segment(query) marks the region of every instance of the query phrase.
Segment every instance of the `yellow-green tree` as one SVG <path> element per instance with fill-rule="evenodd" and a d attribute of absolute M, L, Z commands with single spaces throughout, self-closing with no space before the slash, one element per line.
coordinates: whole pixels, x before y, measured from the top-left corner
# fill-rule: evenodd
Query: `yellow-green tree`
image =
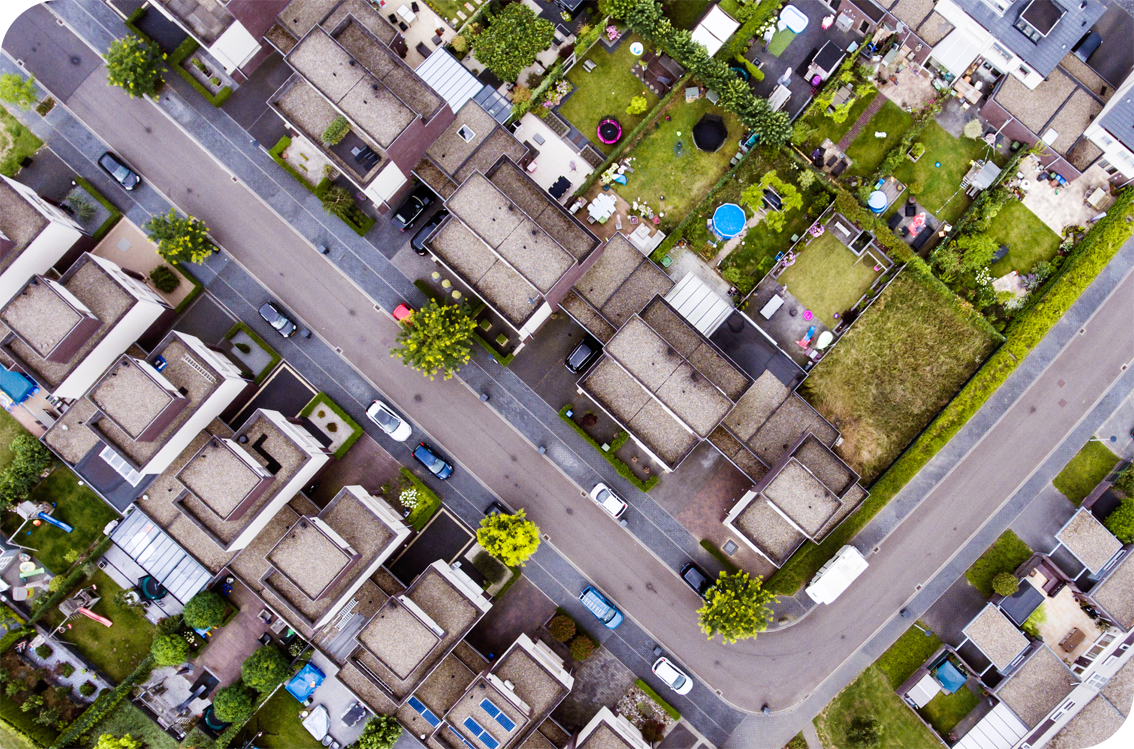
<path fill-rule="evenodd" d="M 168 214 L 151 218 L 143 227 L 150 239 L 158 245 L 158 252 L 163 258 L 172 263 L 186 262 L 201 263 L 216 249 L 208 237 L 208 228 L 202 221 L 192 216 L 179 216 L 174 208 Z"/>
<path fill-rule="evenodd" d="M 105 57 L 109 84 L 122 88 L 132 98 L 156 94 L 162 80 L 161 76 L 164 69 L 165 54 L 155 45 L 145 43 L 133 34 L 113 41 Z"/>
<path fill-rule="evenodd" d="M 741 194 L 741 201 L 755 211 L 759 211 L 763 207 L 765 211 L 764 225 L 777 232 L 782 231 L 785 221 L 785 214 L 789 211 L 798 209 L 802 207 L 802 197 L 796 187 L 792 184 L 779 179 L 774 169 L 764 174 L 759 183 L 748 186 Z M 764 204 L 764 191 L 770 187 L 780 196 L 782 204 L 780 210 L 775 210 Z"/>
<path fill-rule="evenodd" d="M 520 509 L 514 514 L 497 513 L 486 517 L 482 520 L 477 532 L 477 541 L 484 550 L 510 567 L 522 566 L 535 552 L 540 545 L 539 528 L 531 521 L 526 519 L 524 510 Z"/>
<path fill-rule="evenodd" d="M 11 104 L 23 110 L 29 109 L 36 104 L 38 93 L 34 77 L 25 78 L 17 74 L 2 74 L 0 78 L 0 100 Z"/>
<path fill-rule="evenodd" d="M 95 749 L 140 749 L 142 745 L 138 740 L 132 738 L 129 732 L 120 737 L 116 737 L 108 732 L 100 736 L 95 746 Z"/>
<path fill-rule="evenodd" d="M 757 633 L 765 630 L 772 611 L 769 605 L 776 599 L 775 595 L 762 589 L 762 577 L 751 578 L 746 572 L 739 571 L 731 574 L 721 572 L 715 585 L 709 592 L 709 598 L 698 612 L 701 629 L 710 639 L 719 634 L 726 643 L 734 643 L 740 639 L 754 638 Z"/>
<path fill-rule="evenodd" d="M 397 338 L 397 345 L 391 349 L 391 355 L 402 360 L 406 365 L 432 379 L 440 372 L 448 380 L 471 356 L 471 339 L 476 322 L 468 315 L 464 305 L 439 305 L 436 300 L 432 301 L 403 321 L 401 330 Z"/>

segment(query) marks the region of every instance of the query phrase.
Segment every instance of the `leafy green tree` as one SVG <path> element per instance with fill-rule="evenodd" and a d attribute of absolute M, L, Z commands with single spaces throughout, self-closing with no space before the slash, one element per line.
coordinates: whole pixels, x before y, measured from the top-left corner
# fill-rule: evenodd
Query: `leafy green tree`
<path fill-rule="evenodd" d="M 757 633 L 765 630 L 772 611 L 769 604 L 775 601 L 776 595 L 762 589 L 762 577 L 751 578 L 746 572 L 739 571 L 731 574 L 721 572 L 715 585 L 710 592 L 710 597 L 698 612 L 701 629 L 710 639 L 719 634 L 726 643 L 734 643 L 738 640 L 755 637 Z"/>
<path fill-rule="evenodd" d="M 995 593 L 1006 597 L 1015 594 L 1019 588 L 1019 581 L 1016 576 L 1009 572 L 1002 572 L 995 575 L 992 580 L 992 588 Z"/>
<path fill-rule="evenodd" d="M 28 110 L 37 103 L 38 93 L 34 77 L 26 78 L 17 74 L 2 74 L 0 78 L 0 100 L 13 105 L 23 110 Z"/>
<path fill-rule="evenodd" d="M 241 669 L 243 682 L 246 686 L 263 693 L 269 692 L 277 686 L 290 675 L 290 663 L 282 651 L 274 645 L 269 644 L 259 648 L 250 655 L 243 663 Z"/>
<path fill-rule="evenodd" d="M 355 203 L 353 195 L 347 188 L 337 185 L 332 185 L 319 197 L 326 213 L 337 217 L 346 220 L 355 212 Z"/>
<path fill-rule="evenodd" d="M 218 689 L 213 698 L 213 706 L 216 716 L 221 720 L 227 723 L 242 723 L 252 716 L 255 708 L 255 701 L 254 694 L 238 679 L 234 684 Z"/>
<path fill-rule="evenodd" d="M 471 39 L 475 57 L 490 70 L 506 81 L 515 82 L 522 69 L 532 64 L 537 55 L 551 44 L 554 34 L 554 25 L 549 21 L 538 17 L 528 6 L 518 2 L 507 5 L 499 14 L 489 17 L 489 27 Z"/>
<path fill-rule="evenodd" d="M 1122 501 L 1119 506 L 1109 514 L 1104 522 L 1106 528 L 1125 544 L 1134 543 L 1134 498 L 1127 498 Z"/>
<path fill-rule="evenodd" d="M 151 650 L 155 665 L 159 667 L 177 665 L 184 662 L 188 657 L 190 648 L 184 637 L 177 634 L 158 634 L 152 643 Z"/>
<path fill-rule="evenodd" d="M 765 209 L 765 217 L 764 222 L 767 227 L 777 232 L 782 231 L 786 220 L 785 215 L 789 211 L 798 209 L 802 207 L 802 197 L 797 188 L 793 185 L 778 178 L 776 170 L 772 170 L 764 174 L 759 182 L 746 188 L 741 195 L 741 201 L 755 211 Z M 782 204 L 780 211 L 773 210 L 764 204 L 764 191 L 770 187 L 780 196 Z"/>
<path fill-rule="evenodd" d="M 402 360 L 406 365 L 432 379 L 440 372 L 448 380 L 471 356 L 471 340 L 476 324 L 463 305 L 439 305 L 435 299 L 431 301 L 403 322 L 397 340 L 398 345 L 391 349 L 391 355 Z"/>
<path fill-rule="evenodd" d="M 992 258 L 998 249 L 998 244 L 990 234 L 978 233 L 976 234 L 962 234 L 954 243 L 959 254 L 962 269 L 969 272 L 974 272 L 986 268 L 991 264 Z"/>
<path fill-rule="evenodd" d="M 185 604 L 182 614 L 186 625 L 195 629 L 205 629 L 219 626 L 223 621 L 227 606 L 223 597 L 211 590 L 202 590 L 197 593 Z"/>
<path fill-rule="evenodd" d="M 0 473 L 0 511 L 10 504 L 24 500 L 33 487 L 39 483 L 43 474 L 51 467 L 53 460 L 51 453 L 45 446 L 29 434 L 24 433 L 14 438 L 10 444 L 11 458 L 9 463 Z"/>
<path fill-rule="evenodd" d="M 514 514 L 497 513 L 486 517 L 481 521 L 477 534 L 477 541 L 487 552 L 510 567 L 520 566 L 535 553 L 540 544 L 539 529 L 532 521 L 526 519 L 524 510 L 520 509 Z"/>
<path fill-rule="evenodd" d="M 630 103 L 626 109 L 626 113 L 630 115 L 637 115 L 646 112 L 648 108 L 648 100 L 643 96 L 636 96 L 632 98 Z"/>
<path fill-rule="evenodd" d="M 120 737 L 116 737 L 108 732 L 100 736 L 94 748 L 95 749 L 141 749 L 142 743 L 135 739 L 128 733 Z"/>
<path fill-rule="evenodd" d="M 401 735 L 402 727 L 393 716 L 385 715 L 376 715 L 369 720 L 364 728 L 362 733 L 350 749 L 390 749 Z"/>
<path fill-rule="evenodd" d="M 122 88 L 132 98 L 155 94 L 161 85 L 165 56 L 156 45 L 144 43 L 141 39 L 132 35 L 113 41 L 105 57 L 109 84 Z"/>
<path fill-rule="evenodd" d="M 882 727 L 872 716 L 858 716 L 851 720 L 845 731 L 847 744 L 856 749 L 867 749 L 878 746 L 881 738 Z"/>
<path fill-rule="evenodd" d="M 202 262 L 216 249 L 208 236 L 208 228 L 202 221 L 192 216 L 179 216 L 175 208 L 166 215 L 153 216 L 143 227 L 150 239 L 158 245 L 158 254 L 171 263 L 187 262 L 198 263 Z"/>

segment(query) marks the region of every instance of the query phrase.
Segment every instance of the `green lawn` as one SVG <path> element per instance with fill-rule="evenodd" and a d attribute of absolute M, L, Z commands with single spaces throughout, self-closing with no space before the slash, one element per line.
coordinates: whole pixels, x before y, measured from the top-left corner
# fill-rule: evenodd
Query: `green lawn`
<path fill-rule="evenodd" d="M 628 175 L 628 184 L 612 186 L 626 201 L 643 200 L 656 212 L 665 212 L 661 225 L 667 229 L 676 225 L 701 201 L 712 187 L 729 170 L 729 162 L 736 152 L 737 142 L 745 129 L 735 115 L 715 107 L 705 97 L 687 105 L 683 98 L 677 97 L 634 147 L 624 154 L 634 158 L 632 164 L 636 172 Z M 723 116 L 730 137 L 717 152 L 711 154 L 697 150 L 692 141 L 691 132 L 694 125 L 706 112 Z M 680 140 L 683 144 L 683 155 L 675 155 L 675 144 Z"/>
<path fill-rule="evenodd" d="M 9 728 L 4 721 L 0 721 L 0 746 L 12 749 L 40 749 L 40 747 L 28 740 L 21 734 Z M 14 717 L 21 711 L 13 705 L 9 705 L 11 712 L 11 716 Z M 0 706 L 0 710 L 3 714 L 1 717 L 7 718 L 9 711 Z M 49 734 L 45 734 L 44 738 L 52 740 L 58 735 L 56 731 L 54 738 Z M 43 726 L 35 726 L 40 729 L 45 730 Z"/>
<path fill-rule="evenodd" d="M 965 573 L 967 580 L 987 598 L 993 596 L 992 579 L 1001 572 L 1013 572 L 1032 555 L 1033 551 L 1010 530 L 1007 530 L 983 553 Z"/>
<path fill-rule="evenodd" d="M 470 11 L 463 7 L 463 3 L 456 0 L 425 0 L 426 4 L 440 15 L 447 20 L 451 21 L 454 28 L 458 28 L 465 22 L 456 14 L 460 11 L 465 13 L 466 17 L 471 17 Z"/>
<path fill-rule="evenodd" d="M 816 132 L 811 138 L 809 143 L 814 146 L 820 145 L 824 139 L 828 139 L 837 144 L 858 120 L 878 95 L 877 90 L 858 99 L 852 106 L 847 117 L 842 123 L 838 123 L 824 112 L 820 112 L 804 119 L 808 124 L 816 128 Z"/>
<path fill-rule="evenodd" d="M 846 738 L 846 729 L 855 717 L 871 717 L 882 727 L 880 741 L 875 745 L 876 749 L 939 749 L 941 743 L 891 688 L 885 675 L 872 664 L 855 681 L 838 694 L 814 720 L 823 746 L 829 749 L 852 749 Z"/>
<path fill-rule="evenodd" d="M 300 703 L 284 689 L 279 689 L 259 710 L 251 719 L 242 733 L 253 734 L 262 730 L 266 733 L 254 742 L 261 749 L 321 749 L 320 743 L 313 738 L 302 725 L 298 714 L 301 709 Z M 244 738 L 233 744 L 239 747 Z"/>
<path fill-rule="evenodd" d="M 846 246 L 830 233 L 825 233 L 796 254 L 796 261 L 780 275 L 779 281 L 825 325 L 830 329 L 836 328 L 835 312 L 842 315 L 854 305 L 881 273 L 873 270 L 875 259 L 868 255 L 857 257 Z"/>
<path fill-rule="evenodd" d="M 587 57 L 577 63 L 567 75 L 567 80 L 577 88 L 557 111 L 603 152 L 609 154 L 616 145 L 604 145 L 596 136 L 598 122 L 608 116 L 614 116 L 622 126 L 624 139 L 641 122 L 658 103 L 658 98 L 632 73 L 632 66 L 639 59 L 630 52 L 631 42 L 640 41 L 647 46 L 647 51 L 653 47 L 636 34 L 630 34 L 612 54 L 601 44 L 595 44 Z M 626 108 L 634 96 L 645 96 L 649 107 L 645 113 L 634 115 L 626 114 Z M 591 73 L 586 72 L 583 63 L 587 58 L 593 60 L 597 66 Z"/>
<path fill-rule="evenodd" d="M 788 29 L 781 29 L 776 31 L 768 45 L 768 53 L 776 57 L 780 56 L 797 36 L 796 33 Z"/>
<path fill-rule="evenodd" d="M 980 703 L 981 697 L 973 692 L 967 685 L 964 685 L 951 695 L 940 692 L 921 709 L 921 714 L 930 725 L 943 737 L 948 737 L 949 732 Z"/>
<path fill-rule="evenodd" d="M 57 505 L 52 516 L 72 526 L 75 531 L 68 533 L 45 522 L 37 527 L 29 523 L 24 526 L 16 540 L 22 545 L 37 549 L 35 556 L 52 572 L 60 575 L 71 566 L 64 556 L 70 549 L 82 553 L 100 538 L 104 528 L 110 521 L 119 517 L 117 512 L 101 500 L 89 488 L 78 486 L 79 479 L 71 470 L 63 466 L 59 466 L 31 492 L 29 499 L 34 502 L 51 502 Z M 12 533 L 22 520 L 13 513 L 5 513 L 3 527 L 6 536 Z"/>
<path fill-rule="evenodd" d="M 0 470 L 7 465 L 11 459 L 11 451 L 9 447 L 10 443 L 18 436 L 24 434 L 28 434 L 27 430 L 18 422 L 4 409 L 0 409 Z"/>
<path fill-rule="evenodd" d="M 852 176 L 868 177 L 874 173 L 885 159 L 890 150 L 898 145 L 904 132 L 913 124 L 913 117 L 891 101 L 887 101 L 866 125 L 848 148 L 847 156 L 854 161 L 845 175 Z M 875 132 L 885 132 L 887 137 L 881 138 L 875 137 Z"/>
<path fill-rule="evenodd" d="M 664 15 L 669 18 L 675 27 L 692 30 L 696 25 L 713 0 L 675 0 L 664 5 Z"/>
<path fill-rule="evenodd" d="M 183 745 L 175 740 L 164 731 L 129 700 L 123 700 L 90 732 L 86 746 L 92 746 L 96 744 L 99 736 L 106 733 L 119 736 L 129 733 L 132 738 L 142 743 L 145 749 L 180 749 Z"/>
<path fill-rule="evenodd" d="M 1113 469 L 1120 459 L 1102 442 L 1093 438 L 1078 452 L 1052 482 L 1055 487 L 1077 506 L 1087 497 L 1090 493 Z"/>
<path fill-rule="evenodd" d="M 817 365 L 802 387 L 809 402 L 841 431 L 844 441 L 837 451 L 862 477 L 866 485 L 878 477 L 958 390 L 995 347 L 994 333 L 952 304 L 952 293 L 933 279 L 919 276 L 908 268 L 894 280 L 824 359 Z"/>
<path fill-rule="evenodd" d="M 0 106 L 0 174 L 10 177 L 15 176 L 23 159 L 34 154 L 43 146 L 43 142 L 19 122 L 4 108 Z"/>
<path fill-rule="evenodd" d="M 1003 259 L 992 266 L 992 274 L 995 279 L 1013 270 L 1022 275 L 1027 274 L 1036 262 L 1043 260 L 1049 260 L 1057 254 L 1061 238 L 1045 224 L 1029 209 L 1019 201 L 1010 201 L 1000 212 L 993 221 L 988 233 L 999 243 L 1009 247 L 1008 255 Z"/>
<path fill-rule="evenodd" d="M 942 644 L 940 639 L 935 635 L 926 636 L 923 624 L 919 622 L 922 628 L 915 626 L 909 628 L 874 664 L 882 671 L 892 689 L 896 689 L 908 679 Z"/>
<path fill-rule="evenodd" d="M 114 624 L 108 628 L 83 616 L 77 616 L 70 621 L 71 628 L 61 635 L 61 639 L 73 644 L 78 652 L 86 658 L 113 680 L 119 682 L 126 678 L 149 652 L 155 632 L 154 626 L 137 613 L 114 602 L 115 595 L 122 589 L 101 570 L 96 570 L 91 580 L 102 597 L 99 603 L 93 608 L 93 612 L 111 620 Z M 62 621 L 62 616 L 57 609 L 47 616 L 47 626 L 54 628 Z"/>
<path fill-rule="evenodd" d="M 961 179 L 970 169 L 972 161 L 988 156 L 989 149 L 984 142 L 967 138 L 956 138 L 946 131 L 936 122 L 929 122 L 917 140 L 925 145 L 926 151 L 916 163 L 903 158 L 893 176 L 908 186 L 920 183 L 921 189 L 913 191 L 923 205 L 942 221 L 954 224 L 972 202 L 960 189 Z M 1003 159 L 997 158 L 998 163 L 1004 164 Z"/>

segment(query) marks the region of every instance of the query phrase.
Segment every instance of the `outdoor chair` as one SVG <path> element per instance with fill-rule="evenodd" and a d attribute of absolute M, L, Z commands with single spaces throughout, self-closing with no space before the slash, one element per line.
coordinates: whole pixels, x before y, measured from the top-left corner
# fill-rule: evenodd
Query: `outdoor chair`
<path fill-rule="evenodd" d="M 398 19 L 396 15 L 397 14 L 392 13 L 387 15 L 389 20 L 392 24 L 396 24 L 398 23 Z"/>
<path fill-rule="evenodd" d="M 399 21 L 398 24 L 399 29 L 404 32 L 408 30 L 408 26 L 403 22 Z"/>
<path fill-rule="evenodd" d="M 888 226 L 891 230 L 895 230 L 902 221 L 903 217 L 900 213 L 896 212 L 891 216 L 888 222 Z"/>
<path fill-rule="evenodd" d="M 906 203 L 904 211 L 906 217 L 914 217 L 917 213 L 917 207 L 916 203 L 911 200 Z"/>
<path fill-rule="evenodd" d="M 420 8 L 417 2 L 411 2 L 410 6 L 412 11 L 416 13 L 420 12 Z"/>
<path fill-rule="evenodd" d="M 589 59 L 584 61 L 583 66 L 585 71 L 589 73 L 597 68 L 597 64 L 592 60 Z"/>

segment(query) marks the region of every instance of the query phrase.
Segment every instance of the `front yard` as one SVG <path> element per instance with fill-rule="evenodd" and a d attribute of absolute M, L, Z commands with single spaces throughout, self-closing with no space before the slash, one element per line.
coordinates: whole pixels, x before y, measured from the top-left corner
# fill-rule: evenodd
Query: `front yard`
<path fill-rule="evenodd" d="M 1007 161 L 982 141 L 965 138 L 955 138 L 935 121 L 929 123 L 915 142 L 923 143 L 926 150 L 916 163 L 907 158 L 902 160 L 894 174 L 939 220 L 949 223 L 955 223 L 972 202 L 961 189 L 961 180 L 970 169 L 972 161 L 992 156 L 994 162 L 1002 166 Z"/>
<path fill-rule="evenodd" d="M 1032 555 L 1032 550 L 1012 530 L 1007 530 L 981 555 L 965 573 L 967 580 L 988 599 L 993 595 L 992 580 L 997 574 L 1004 572 L 1012 573 Z"/>
<path fill-rule="evenodd" d="M 912 626 L 874 663 L 885 675 L 891 688 L 896 689 L 902 684 L 935 653 L 942 643 L 936 635 L 927 635 L 923 625 Z"/>
<path fill-rule="evenodd" d="M 874 746 L 878 749 L 939 749 L 940 742 L 893 690 L 885 676 L 876 666 L 872 665 L 847 687 L 815 718 L 814 722 L 824 747 L 831 749 L 853 749 L 854 745 L 847 739 L 847 729 L 856 718 L 868 718 L 876 721 L 880 729 L 880 739 Z"/>
<path fill-rule="evenodd" d="M 875 172 L 885 159 L 890 150 L 899 144 L 904 133 L 913 123 L 913 117 L 891 101 L 887 101 L 866 125 L 847 149 L 846 154 L 853 162 L 845 176 L 869 177 Z M 878 137 L 875 133 L 883 133 L 882 137 Z"/>
<path fill-rule="evenodd" d="M 20 168 L 20 164 L 24 159 L 33 155 L 43 146 L 43 142 L 14 117 L 4 108 L 0 106 L 0 174 L 12 178 Z"/>
<path fill-rule="evenodd" d="M 1059 236 L 1044 223 L 1020 201 L 1013 200 L 1006 205 L 995 218 L 988 232 L 999 244 L 1010 247 L 1006 257 L 991 266 L 992 277 L 998 278 L 1013 270 L 1022 275 L 1029 273 L 1038 261 L 1049 261 L 1056 255 L 1061 241 Z"/>
<path fill-rule="evenodd" d="M 636 34 L 628 34 L 614 52 L 609 52 L 603 44 L 597 42 L 586 57 L 578 61 L 566 77 L 576 88 L 557 111 L 604 153 L 609 154 L 617 144 L 606 145 L 597 138 L 597 126 L 602 119 L 612 116 L 620 122 L 625 138 L 645 118 L 658 102 L 658 98 L 632 73 L 632 66 L 641 58 L 629 52 L 632 42 L 644 42 L 647 52 L 653 47 Z M 631 115 L 626 112 L 632 98 L 640 95 L 647 100 L 648 108 L 644 113 Z M 588 58 L 598 66 L 588 73 L 583 65 Z"/>
<path fill-rule="evenodd" d="M 834 316 L 843 314 L 852 307 L 869 288 L 881 273 L 874 257 L 866 253 L 856 257 L 848 247 L 828 232 L 813 240 L 802 251 L 796 250 L 796 262 L 783 271 L 778 280 L 827 327 L 833 330 L 838 323 Z"/>
<path fill-rule="evenodd" d="M 818 364 L 802 387 L 807 400 L 839 429 L 845 439 L 837 451 L 861 476 L 866 485 L 879 476 L 944 405 L 948 403 L 972 373 L 995 348 L 996 333 L 974 313 L 962 310 L 949 290 L 925 272 L 915 273 L 907 266 L 825 358 Z"/>
<path fill-rule="evenodd" d="M 1103 479 L 1113 470 L 1119 459 L 1104 443 L 1096 439 L 1091 439 L 1069 462 L 1053 481 L 1053 485 L 1077 507 Z"/>

